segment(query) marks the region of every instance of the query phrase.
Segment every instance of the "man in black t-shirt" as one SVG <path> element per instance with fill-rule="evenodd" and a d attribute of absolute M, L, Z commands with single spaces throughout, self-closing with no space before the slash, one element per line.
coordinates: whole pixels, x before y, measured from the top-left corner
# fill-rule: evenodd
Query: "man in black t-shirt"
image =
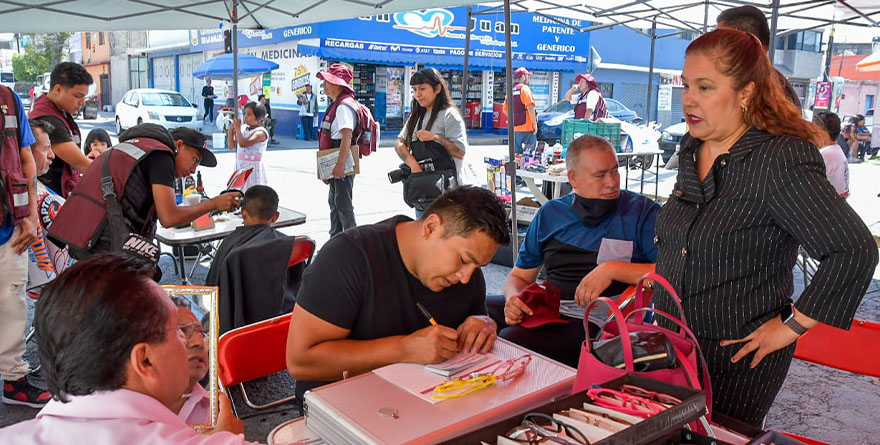
<path fill-rule="evenodd" d="M 306 270 L 291 319 L 287 348 L 287 369 L 297 381 L 296 390 L 300 402 L 306 390 L 340 378 L 343 374 L 358 375 L 392 363 L 409 362 L 422 364 L 437 363 L 453 356 L 457 350 L 488 352 L 495 342 L 495 323 L 485 315 L 485 283 L 480 268 L 491 260 L 499 244 L 509 243 L 508 225 L 502 203 L 489 191 L 472 187 L 461 187 L 448 191 L 435 200 L 420 219 L 414 221 L 402 215 L 372 225 L 362 226 L 343 232 L 329 241 Z M 432 326 L 416 304 L 421 303 L 440 325 Z"/>
<path fill-rule="evenodd" d="M 129 232 L 152 238 L 155 233 L 157 221 L 166 227 L 173 227 L 188 223 L 211 211 L 232 211 L 240 206 L 241 196 L 240 192 L 229 192 L 193 205 L 177 206 L 173 185 L 175 179 L 194 174 L 198 165 L 213 167 L 218 164 L 212 152 L 205 147 L 205 137 L 198 131 L 183 126 L 171 132 L 156 124 L 145 123 L 128 129 L 120 137 L 120 142 L 136 143 L 140 138 L 148 138 L 165 145 L 167 149 L 152 149 L 134 167 L 125 182 L 123 193 L 117 198 L 123 218 Z M 49 237 L 56 241 L 70 246 L 71 257 L 81 259 L 88 255 L 113 251 L 110 227 L 99 220 L 86 218 L 103 196 L 99 180 L 103 175 L 103 159 L 116 149 L 115 148 L 100 155 L 86 172 L 82 184 L 78 185 L 58 214 L 50 229 Z M 79 245 L 84 236 L 92 242 L 87 245 Z M 114 171 L 113 162 L 111 157 L 110 170 Z"/>

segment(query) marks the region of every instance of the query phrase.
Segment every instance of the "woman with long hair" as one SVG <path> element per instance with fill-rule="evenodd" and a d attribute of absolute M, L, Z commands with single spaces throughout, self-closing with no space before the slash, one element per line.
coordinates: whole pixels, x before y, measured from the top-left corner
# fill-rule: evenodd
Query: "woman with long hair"
<path fill-rule="evenodd" d="M 399 135 L 396 150 L 401 159 L 410 167 L 413 173 L 422 172 L 425 168 L 418 161 L 425 161 L 417 158 L 412 154 L 413 143 L 418 141 L 427 144 L 437 144 L 442 147 L 440 155 L 448 155 L 448 159 L 431 159 L 434 168 L 449 161 L 454 165 L 457 180 L 461 185 L 463 159 L 468 146 L 464 121 L 459 111 L 452 101 L 447 83 L 436 68 L 425 68 L 412 75 L 410 82 L 413 92 L 412 111 Z"/>
<path fill-rule="evenodd" d="M 878 262 L 877 248 L 867 227 L 827 181 L 822 157 L 817 147 L 824 140 L 818 127 L 802 119 L 800 111 L 788 100 L 760 43 L 753 35 L 732 29 L 717 29 L 692 42 L 687 49 L 682 75 L 684 85 L 682 104 L 690 132 L 681 141 L 679 174 L 673 194 L 660 211 L 656 228 L 658 251 L 656 272 L 668 279 L 681 297 L 685 319 L 697 337 L 708 362 L 714 410 L 754 425 L 760 425 L 785 379 L 798 337 L 820 322 L 847 330 Z M 796 303 L 792 305 L 793 269 L 799 244 L 822 264 Z M 653 299 L 659 310 L 678 313 L 670 297 L 659 291 Z"/>

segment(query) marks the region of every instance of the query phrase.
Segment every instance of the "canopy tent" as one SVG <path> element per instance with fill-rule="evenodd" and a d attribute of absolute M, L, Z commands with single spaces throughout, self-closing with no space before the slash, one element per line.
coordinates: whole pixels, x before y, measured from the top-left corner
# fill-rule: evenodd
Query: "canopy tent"
<path fill-rule="evenodd" d="M 409 0 L 101 0 L 29 0 L 28 4 L 17 0 L 0 0 L 0 28 L 8 32 L 38 32 L 184 29 L 214 29 L 225 24 L 253 29 L 264 29 L 412 10 L 489 2 L 453 0 L 422 0 L 416 4 Z M 593 5 L 581 0 L 505 0 L 490 4 L 505 14 L 506 65 L 508 73 L 512 72 L 510 26 L 510 15 L 519 11 L 528 11 L 544 16 L 547 20 L 584 32 L 617 25 L 626 26 L 652 38 L 652 46 L 656 39 L 684 32 L 703 33 L 713 26 L 719 12 L 734 6 L 751 5 L 762 9 L 769 18 L 773 36 L 828 26 L 880 27 L 880 2 L 872 0 L 604 0 Z M 589 25 L 581 28 L 552 16 L 589 21 Z M 233 31 L 233 50 L 234 66 L 237 61 L 237 32 Z M 517 253 L 517 232 L 514 228 L 512 249 L 514 261 Z M 658 36 L 657 26 L 680 30 Z M 512 198 L 511 221 L 516 221 L 515 189 Z M 513 137 L 509 137 L 510 159 L 514 159 Z M 512 98 L 512 84 L 507 82 L 507 96 Z M 513 121 L 509 118 L 508 131 L 513 135 Z M 649 93 L 653 70 L 652 62 L 649 74 Z M 465 50 L 465 68 L 469 55 Z M 771 59 L 776 45 L 771 45 Z M 495 13 L 490 10 L 479 14 Z"/>
<path fill-rule="evenodd" d="M 279 68 L 278 64 L 274 62 L 256 57 L 249 54 L 240 54 L 238 57 L 238 70 L 233 69 L 233 54 L 223 54 L 206 61 L 192 72 L 193 77 L 200 78 L 208 78 L 216 80 L 232 80 L 237 76 L 252 76 L 272 71 Z"/>
<path fill-rule="evenodd" d="M 856 66 L 858 71 L 869 72 L 880 71 L 880 50 L 866 57 L 857 63 Z"/>

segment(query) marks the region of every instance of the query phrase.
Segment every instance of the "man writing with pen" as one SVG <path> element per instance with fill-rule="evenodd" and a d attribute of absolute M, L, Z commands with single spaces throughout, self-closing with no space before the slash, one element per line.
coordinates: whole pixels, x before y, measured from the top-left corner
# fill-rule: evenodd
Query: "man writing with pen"
<path fill-rule="evenodd" d="M 296 391 L 299 404 L 305 391 L 341 378 L 345 372 L 352 377 L 392 363 L 407 362 L 423 364 L 438 363 L 450 358 L 458 351 L 488 352 L 496 340 L 496 325 L 485 313 L 485 283 L 480 268 L 491 260 L 499 244 L 509 243 L 508 225 L 502 203 L 489 191 L 472 187 L 459 187 L 442 194 L 418 220 L 397 216 L 374 225 L 359 226 L 330 240 L 306 270 L 292 317 L 287 345 L 287 364 L 290 374 L 297 379 Z"/>

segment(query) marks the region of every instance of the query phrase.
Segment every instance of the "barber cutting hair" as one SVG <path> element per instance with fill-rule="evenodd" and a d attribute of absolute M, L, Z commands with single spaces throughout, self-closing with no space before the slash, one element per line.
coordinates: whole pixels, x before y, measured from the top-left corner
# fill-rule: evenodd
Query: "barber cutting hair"
<path fill-rule="evenodd" d="M 207 149 L 204 135 L 195 130 L 183 127 L 170 132 L 157 124 L 142 124 L 125 131 L 120 137 L 120 143 L 98 157 L 85 173 L 81 181 L 74 189 L 52 226 L 49 235 L 54 241 L 67 244 L 73 257 L 79 259 L 97 253 L 121 250 L 121 242 L 130 234 L 136 234 L 151 240 L 155 233 L 157 219 L 164 227 L 173 227 L 188 223 L 211 211 L 232 211 L 240 206 L 241 196 L 240 192 L 230 192 L 191 206 L 177 206 L 173 187 L 175 179 L 194 174 L 198 165 L 213 167 L 217 165 L 217 160 L 211 151 Z"/>

